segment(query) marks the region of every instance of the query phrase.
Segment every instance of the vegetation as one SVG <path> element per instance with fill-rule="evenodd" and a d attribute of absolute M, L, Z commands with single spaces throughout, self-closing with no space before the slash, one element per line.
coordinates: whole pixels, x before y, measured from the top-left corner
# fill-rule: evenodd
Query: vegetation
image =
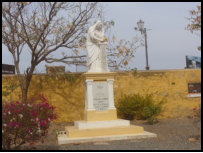
<path fill-rule="evenodd" d="M 131 69 L 132 74 L 135 76 L 136 76 L 138 72 L 137 73 L 137 68 L 133 68 L 135 69 Z"/>
<path fill-rule="evenodd" d="M 201 5 L 199 6 L 197 6 L 195 10 L 191 10 L 190 13 L 191 17 L 187 18 L 190 22 L 188 25 L 187 23 L 186 30 L 188 30 L 192 33 L 196 32 L 200 32 L 200 37 L 201 35 Z M 200 47 L 199 45 L 198 50 L 201 51 L 201 46 Z"/>
<path fill-rule="evenodd" d="M 158 121 L 156 117 L 160 114 L 162 109 L 162 105 L 164 102 L 164 100 L 159 101 L 155 101 L 152 94 L 148 94 L 144 96 L 143 96 L 139 94 L 134 94 L 132 95 L 125 95 L 121 97 L 118 101 L 118 104 L 116 105 L 118 113 L 118 115 L 122 118 L 130 120 L 137 119 L 145 119 L 149 122 L 148 123 L 152 124 Z"/>
<path fill-rule="evenodd" d="M 54 52 L 60 48 L 66 48 L 74 50 L 79 44 L 81 38 L 85 33 L 86 28 L 85 27 L 89 24 L 89 20 L 93 17 L 97 4 L 98 3 L 80 3 L 52 2 L 42 2 L 38 3 L 26 2 L 4 2 L 2 11 L 2 42 L 8 49 L 11 54 L 12 54 L 17 74 L 20 84 L 22 92 L 22 102 L 27 102 L 27 94 L 30 82 L 32 78 L 33 73 L 37 65 L 43 61 L 47 61 L 50 55 Z M 20 75 L 20 71 L 19 62 L 25 59 L 21 58 L 21 53 L 25 50 L 29 52 L 31 56 L 31 65 L 27 69 L 24 77 Z M 63 54 L 63 59 L 73 59 L 75 60 L 83 57 L 77 56 L 67 56 Z M 68 18 L 64 16 L 64 14 L 68 15 Z M 78 59 L 75 63 L 80 62 Z"/>
<path fill-rule="evenodd" d="M 2 89 L 2 96 L 7 96 L 11 94 L 15 89 L 19 87 L 19 85 L 13 82 L 8 83 L 10 84 L 5 85 Z"/>
<path fill-rule="evenodd" d="M 2 149 L 5 150 L 15 149 L 19 149 L 20 146 L 26 143 L 29 143 L 31 147 L 36 142 L 40 140 L 41 140 L 42 144 L 44 141 L 44 137 L 47 135 L 49 126 L 50 126 L 51 121 L 56 119 L 56 115 L 54 112 L 55 107 L 49 105 L 48 100 L 42 96 L 44 95 L 40 95 L 41 102 L 36 104 L 34 101 L 30 101 L 29 103 L 25 104 L 21 102 L 17 101 L 16 103 L 9 103 L 7 102 L 3 103 L 2 108 Z"/>
<path fill-rule="evenodd" d="M 193 110 L 195 114 L 194 116 L 200 121 L 201 121 L 201 105 L 198 106 L 200 107 L 195 107 Z"/>

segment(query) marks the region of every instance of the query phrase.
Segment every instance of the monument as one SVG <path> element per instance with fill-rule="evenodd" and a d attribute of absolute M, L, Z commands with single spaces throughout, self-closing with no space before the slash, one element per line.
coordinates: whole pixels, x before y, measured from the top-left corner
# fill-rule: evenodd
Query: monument
<path fill-rule="evenodd" d="M 85 100 L 84 121 L 75 121 L 73 126 L 66 126 L 64 134 L 58 136 L 58 143 L 63 144 L 85 142 L 105 141 L 112 140 L 117 140 L 137 138 L 156 137 L 156 134 L 151 133 L 144 131 L 143 127 L 139 126 L 131 125 L 129 120 L 118 119 L 116 109 L 114 105 L 114 97 L 113 86 L 115 73 L 109 71 L 106 53 L 107 40 L 104 36 L 104 30 L 101 21 L 97 21 L 96 23 L 89 28 L 88 32 L 86 45 L 87 51 L 87 73 L 84 74 L 85 90 Z"/>

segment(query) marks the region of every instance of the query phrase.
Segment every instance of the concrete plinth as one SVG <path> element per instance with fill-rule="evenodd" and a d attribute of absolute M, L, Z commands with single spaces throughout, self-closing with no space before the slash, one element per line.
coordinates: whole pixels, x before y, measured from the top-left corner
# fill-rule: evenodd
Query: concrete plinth
<path fill-rule="evenodd" d="M 84 121 L 86 120 L 82 121 L 75 121 L 74 124 L 77 129 L 88 129 L 103 128 L 117 127 L 120 126 L 128 126 L 130 125 L 130 121 L 129 120 L 117 119 L 118 120 L 104 121 Z"/>
<path fill-rule="evenodd" d="M 153 138 L 158 136 L 156 134 L 144 131 L 143 133 L 131 134 L 114 135 L 102 136 L 90 137 L 74 138 L 68 138 L 66 134 L 65 134 L 58 136 L 58 143 L 59 145 L 64 144 L 79 143 L 94 142 L 105 141 L 120 140 L 137 139 L 149 138 Z"/>
<path fill-rule="evenodd" d="M 104 136 L 115 135 L 128 134 L 132 134 L 143 133 L 144 131 L 143 127 L 139 126 L 131 125 L 129 126 L 119 126 L 108 128 L 103 128 L 87 129 L 77 129 L 76 127 L 70 126 L 65 127 L 65 130 L 68 138 L 74 138 L 91 137 Z"/>
<path fill-rule="evenodd" d="M 85 111 L 84 116 L 84 120 L 89 121 L 101 121 L 116 120 L 117 118 L 117 113 L 116 109 L 107 109 L 109 110 L 101 111 L 94 111 L 96 110 L 89 111 Z"/>

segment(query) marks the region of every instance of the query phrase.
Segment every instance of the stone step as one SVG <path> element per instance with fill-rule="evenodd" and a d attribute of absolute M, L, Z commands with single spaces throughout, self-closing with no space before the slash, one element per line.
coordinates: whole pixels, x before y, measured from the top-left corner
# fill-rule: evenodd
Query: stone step
<path fill-rule="evenodd" d="M 68 138 L 66 134 L 60 135 L 58 137 L 58 144 L 60 145 L 65 144 L 80 143 L 95 142 L 93 143 L 97 142 L 101 142 L 117 140 L 121 140 L 136 139 L 150 138 L 154 138 L 158 136 L 157 135 L 153 133 L 145 131 L 143 133 L 133 134 L 128 134 L 116 135 L 102 136 L 90 137 L 74 138 Z"/>
<path fill-rule="evenodd" d="M 75 121 L 74 124 L 76 128 L 81 129 L 87 129 L 102 128 L 114 127 L 121 126 L 130 126 L 130 121 L 128 120 L 120 119 L 116 119 L 118 120 L 104 121 Z"/>
<path fill-rule="evenodd" d="M 74 138 L 91 137 L 103 136 L 114 135 L 130 134 L 134 134 L 143 133 L 144 131 L 143 127 L 139 126 L 131 125 L 129 126 L 121 126 L 108 128 L 104 128 L 88 129 L 79 129 L 74 126 L 69 126 L 65 127 L 65 130 L 68 138 Z"/>

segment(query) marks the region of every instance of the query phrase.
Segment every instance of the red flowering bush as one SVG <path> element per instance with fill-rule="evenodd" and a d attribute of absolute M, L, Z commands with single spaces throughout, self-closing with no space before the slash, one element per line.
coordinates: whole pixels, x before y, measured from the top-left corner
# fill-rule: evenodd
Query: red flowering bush
<path fill-rule="evenodd" d="M 194 116 L 198 118 L 200 121 L 201 119 L 201 105 L 198 106 L 200 107 L 193 108 L 193 110 L 195 114 Z"/>
<path fill-rule="evenodd" d="M 56 115 L 54 112 L 55 107 L 49 105 L 49 104 L 46 98 L 45 99 L 43 95 L 40 95 L 41 102 L 39 103 L 33 103 L 33 100 L 29 102 L 26 104 L 18 101 L 15 103 L 9 103 L 7 102 L 2 104 L 2 146 L 4 150 L 13 149 L 18 149 L 22 144 L 29 143 L 31 147 L 35 142 L 41 140 L 42 144 L 44 140 L 44 137 L 48 134 L 48 129 L 52 120 L 56 119 Z"/>

